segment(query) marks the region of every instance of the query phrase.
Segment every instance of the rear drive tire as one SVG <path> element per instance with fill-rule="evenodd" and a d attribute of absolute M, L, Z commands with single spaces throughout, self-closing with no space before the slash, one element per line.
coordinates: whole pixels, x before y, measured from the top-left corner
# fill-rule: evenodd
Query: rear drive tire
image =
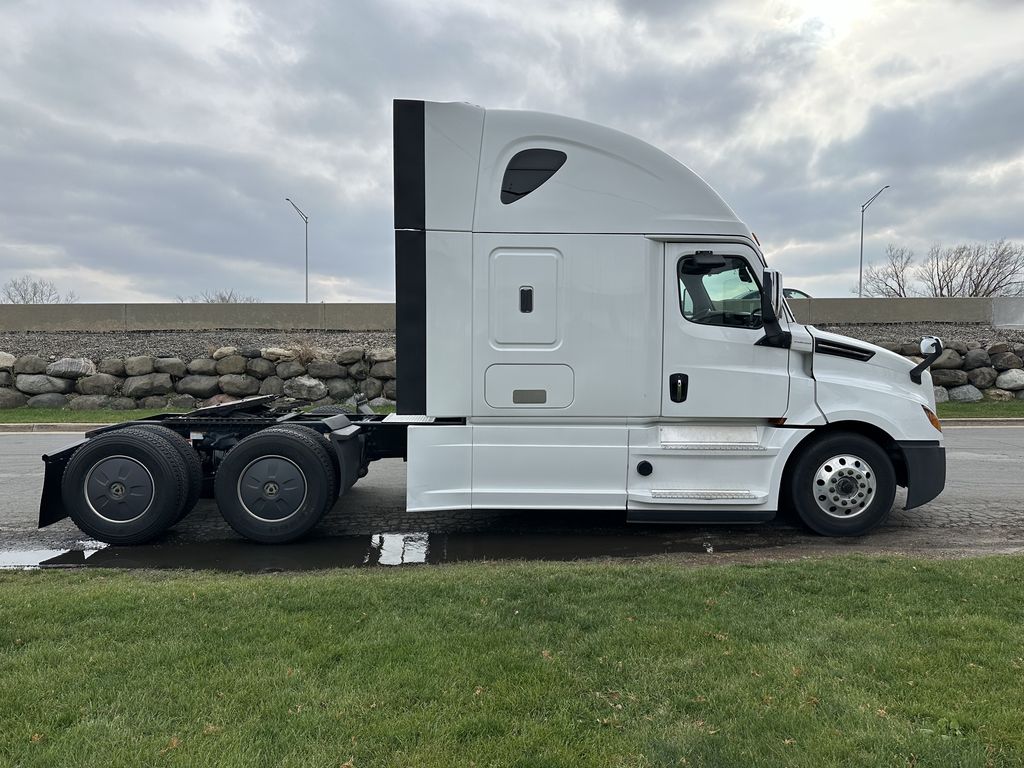
<path fill-rule="evenodd" d="M 275 428 L 262 430 L 241 440 L 222 460 L 215 477 L 215 497 L 222 515 L 235 531 L 246 538 L 263 543 L 283 543 L 297 539 L 309 532 L 325 514 L 335 499 L 333 489 L 336 483 L 334 465 L 320 437 L 307 434 L 308 430 Z"/>
<path fill-rule="evenodd" d="M 267 428 L 267 430 L 282 430 L 299 432 L 311 436 L 322 444 L 335 470 L 333 489 L 333 499 L 324 514 L 326 515 L 334 506 L 341 494 L 341 486 L 342 474 L 339 459 L 334 449 L 326 435 L 311 427 L 300 423 L 283 422 Z"/>
<path fill-rule="evenodd" d="M 186 467 L 188 479 L 188 485 L 184 504 L 178 520 L 184 519 L 194 508 L 200 497 L 203 480 L 202 466 L 198 455 L 189 442 L 177 432 L 167 427 L 153 424 L 155 425 L 139 425 L 135 428 L 151 433 L 156 437 L 163 439 L 175 449 L 182 458 Z"/>
<path fill-rule="evenodd" d="M 188 471 L 180 454 L 168 441 L 154 438 L 152 432 L 130 427 L 102 434 L 89 440 L 72 455 L 62 479 L 62 499 L 70 517 L 81 530 L 96 539 L 112 544 L 137 544 L 149 541 L 177 522 L 188 492 Z"/>
<path fill-rule="evenodd" d="M 891 461 L 883 449 L 874 441 L 856 433 L 834 433 L 816 440 L 800 452 L 792 469 L 788 474 L 790 496 L 793 507 L 806 525 L 818 534 L 835 537 L 863 535 L 885 521 L 892 509 L 896 490 L 895 472 Z"/>

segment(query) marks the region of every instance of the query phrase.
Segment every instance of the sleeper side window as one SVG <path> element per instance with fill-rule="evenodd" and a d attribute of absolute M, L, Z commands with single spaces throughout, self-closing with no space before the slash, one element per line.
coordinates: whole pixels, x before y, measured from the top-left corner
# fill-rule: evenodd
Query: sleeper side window
<path fill-rule="evenodd" d="M 551 178 L 564 164 L 567 157 L 565 153 L 557 150 L 538 148 L 533 148 L 518 152 L 511 158 L 504 172 L 501 188 L 501 203 L 511 204 L 531 193 Z"/>
<path fill-rule="evenodd" d="M 759 286 L 747 262 L 739 256 L 724 256 L 708 253 L 699 253 L 682 257 L 677 266 L 679 289 L 680 311 L 687 320 L 699 324 L 757 329 L 762 327 L 761 299 Z"/>

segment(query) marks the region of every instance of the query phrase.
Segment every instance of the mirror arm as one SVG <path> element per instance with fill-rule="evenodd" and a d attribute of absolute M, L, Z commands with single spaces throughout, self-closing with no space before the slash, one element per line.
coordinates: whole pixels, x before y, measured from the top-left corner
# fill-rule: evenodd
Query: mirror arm
<path fill-rule="evenodd" d="M 772 274 L 765 274 L 761 295 L 762 319 L 766 334 L 754 345 L 788 349 L 792 346 L 792 334 L 787 331 L 783 331 L 771 299 L 774 289 Z"/>

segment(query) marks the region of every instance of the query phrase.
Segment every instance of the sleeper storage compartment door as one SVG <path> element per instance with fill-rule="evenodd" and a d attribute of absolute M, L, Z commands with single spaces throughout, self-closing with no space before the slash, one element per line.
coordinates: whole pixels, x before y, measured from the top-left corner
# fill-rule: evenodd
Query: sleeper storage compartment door
<path fill-rule="evenodd" d="M 522 365 L 490 365 L 485 374 L 485 397 L 487 404 L 493 408 L 566 408 L 573 402 L 574 378 L 572 369 L 568 365 L 546 364 Z"/>

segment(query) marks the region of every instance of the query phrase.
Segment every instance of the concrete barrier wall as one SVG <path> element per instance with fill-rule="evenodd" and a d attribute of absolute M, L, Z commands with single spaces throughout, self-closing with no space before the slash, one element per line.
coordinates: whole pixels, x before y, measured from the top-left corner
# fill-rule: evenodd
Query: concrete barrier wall
<path fill-rule="evenodd" d="M 1022 299 L 962 298 L 922 298 L 890 299 L 878 298 L 850 299 L 815 298 L 788 301 L 800 322 L 822 325 L 885 323 L 936 322 L 992 323 L 994 302 L 1024 302 Z"/>
<path fill-rule="evenodd" d="M 0 331 L 136 331 L 241 329 L 264 330 L 315 330 L 390 331 L 395 329 L 395 306 L 389 303 L 295 304 L 291 303 L 231 304 L 82 304 L 65 305 L 0 305 Z M 928 298 L 892 299 L 802 299 L 789 302 L 799 321 L 819 325 L 937 322 L 983 323 L 1006 328 L 1024 328 L 1024 298 L 1001 298 L 934 299 Z"/>
<path fill-rule="evenodd" d="M 352 331 L 395 330 L 395 304 L 385 303 L 302 304 L 280 303 L 236 304 L 83 304 L 65 305 L 0 305 L 0 331 L 137 331 L 246 329 L 259 330 L 348 330 Z"/>

